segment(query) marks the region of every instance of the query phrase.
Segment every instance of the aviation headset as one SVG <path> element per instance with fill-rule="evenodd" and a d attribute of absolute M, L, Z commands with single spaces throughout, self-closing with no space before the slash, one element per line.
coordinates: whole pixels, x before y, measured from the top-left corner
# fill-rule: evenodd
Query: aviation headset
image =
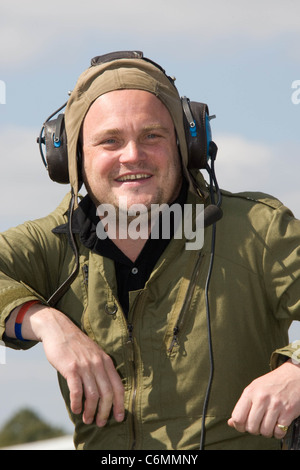
<path fill-rule="evenodd" d="M 204 449 L 205 429 L 205 419 L 213 376 L 214 367 L 210 326 L 210 316 L 208 296 L 209 283 L 212 271 L 214 255 L 216 223 L 222 216 L 221 203 L 221 193 L 219 189 L 214 169 L 214 164 L 217 152 L 217 146 L 212 140 L 210 121 L 214 116 L 209 116 L 209 110 L 207 104 L 198 102 L 191 102 L 185 95 L 181 100 L 183 112 L 185 135 L 188 151 L 188 170 L 195 169 L 199 170 L 204 169 L 209 173 L 210 181 L 210 190 L 211 204 L 204 209 L 204 226 L 213 225 L 212 231 L 211 252 L 210 264 L 206 282 L 205 292 L 210 362 L 210 375 L 207 387 L 203 410 L 202 428 L 200 445 L 200 449 Z M 67 137 L 65 127 L 64 114 L 60 114 L 54 119 L 57 114 L 66 107 L 67 101 L 46 119 L 37 138 L 42 159 L 50 178 L 55 182 L 63 184 L 69 184 Z M 75 255 L 75 269 L 62 285 L 52 295 L 48 301 L 49 305 L 53 306 L 66 291 L 77 275 L 79 264 L 78 250 L 72 232 L 72 214 L 75 200 L 71 200 L 69 212 L 69 239 Z M 127 58 L 132 59 L 142 59 L 151 63 L 163 72 L 173 85 L 175 79 L 167 75 L 165 71 L 160 65 L 145 57 L 141 51 L 119 51 L 95 57 L 91 60 L 91 67 L 115 60 Z M 82 182 L 81 173 L 81 150 L 78 145 L 77 153 L 78 180 Z M 217 194 L 217 202 L 215 202 L 215 194 Z M 45 154 L 43 149 L 45 145 Z"/>

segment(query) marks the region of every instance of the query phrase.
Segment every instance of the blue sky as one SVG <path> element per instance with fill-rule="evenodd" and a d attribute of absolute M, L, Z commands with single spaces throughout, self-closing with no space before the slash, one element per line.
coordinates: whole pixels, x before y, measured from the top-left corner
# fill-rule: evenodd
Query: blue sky
<path fill-rule="evenodd" d="M 187 0 L 135 0 L 102 2 L 98 0 L 40 2 L 36 1 L 2 0 L 0 7 L 0 82 L 5 84 L 5 104 L 0 90 L 1 195 L 0 206 L 0 230 L 46 214 L 56 206 L 69 188 L 51 182 L 41 161 L 36 140 L 44 119 L 65 101 L 79 74 L 88 67 L 91 57 L 116 50 L 137 49 L 163 66 L 169 75 L 174 75 L 179 92 L 194 101 L 206 102 L 217 119 L 212 122 L 213 137 L 219 148 L 216 169 L 220 186 L 231 191 L 255 190 L 267 192 L 278 197 L 300 218 L 300 161 L 299 157 L 300 143 L 299 125 L 300 121 L 300 58 L 300 4 L 298 0 Z M 6 351 L 6 365 L 0 365 L 1 395 L 0 424 L 23 404 L 34 406 L 46 419 L 71 428 L 56 386 L 55 371 L 44 361 L 42 349 L 39 347 L 32 351 L 22 353 Z M 299 327 L 291 330 L 291 339 L 297 339 Z M 295 82 L 299 88 L 299 92 L 291 85 Z"/>

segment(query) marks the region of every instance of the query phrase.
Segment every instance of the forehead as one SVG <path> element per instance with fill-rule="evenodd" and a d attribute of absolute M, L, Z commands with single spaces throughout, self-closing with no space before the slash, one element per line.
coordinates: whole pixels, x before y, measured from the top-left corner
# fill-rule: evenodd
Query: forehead
<path fill-rule="evenodd" d="M 170 113 L 160 99 L 153 94 L 147 91 L 126 89 L 127 90 L 114 90 L 98 97 L 91 105 L 85 117 L 84 122 L 89 123 L 95 119 L 104 121 L 116 119 L 120 117 L 122 118 L 129 117 L 133 118 L 138 116 L 140 118 L 151 119 L 153 118 L 165 120 L 169 120 L 169 122 L 173 123 Z"/>

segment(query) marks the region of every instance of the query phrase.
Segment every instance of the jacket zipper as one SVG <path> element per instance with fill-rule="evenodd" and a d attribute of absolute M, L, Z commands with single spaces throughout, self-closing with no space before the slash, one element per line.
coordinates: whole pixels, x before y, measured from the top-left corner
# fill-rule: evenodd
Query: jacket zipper
<path fill-rule="evenodd" d="M 183 324 L 186 315 L 189 310 L 191 301 L 192 300 L 196 284 L 196 281 L 199 275 L 200 267 L 204 256 L 200 251 L 193 270 L 191 278 L 184 301 L 183 305 L 178 316 L 176 324 L 173 330 L 173 336 L 170 345 L 168 349 L 168 353 L 171 354 L 173 350 L 174 346 L 178 345 L 179 343 L 178 339 L 178 335 Z"/>
<path fill-rule="evenodd" d="M 132 363 L 133 375 L 132 399 L 131 405 L 132 423 L 132 433 L 133 439 L 131 447 L 131 450 L 134 450 L 136 445 L 136 437 L 135 414 L 136 399 L 137 391 L 137 374 L 136 361 L 134 344 L 133 329 L 133 321 L 135 309 L 142 291 L 140 291 L 137 296 L 134 302 L 133 309 L 133 313 L 131 322 L 127 322 L 128 339 L 128 343 L 131 348 L 131 356 L 130 358 Z"/>
<path fill-rule="evenodd" d="M 132 420 L 131 427 L 133 439 L 132 444 L 130 449 L 133 450 L 135 449 L 136 441 L 136 432 L 134 419 L 135 411 L 136 392 L 137 386 L 136 382 L 137 382 L 136 372 L 135 357 L 134 345 L 133 334 L 133 325 L 128 323 L 127 325 L 128 335 L 128 343 L 130 344 L 131 350 L 131 356 L 130 358 L 132 366 L 133 372 L 133 386 L 131 408 L 132 416 Z"/>
<path fill-rule="evenodd" d="M 135 413 L 136 398 L 137 392 L 137 372 L 135 360 L 135 354 L 133 332 L 133 319 L 138 299 L 140 296 L 142 291 L 140 291 L 135 299 L 133 307 L 133 313 L 131 322 L 128 322 L 124 316 L 127 326 L 128 338 L 127 343 L 131 349 L 130 359 L 132 364 L 133 374 L 133 387 L 131 408 L 132 416 L 132 431 L 133 441 L 131 446 L 131 450 L 135 450 L 136 440 Z M 88 282 L 88 265 L 84 264 L 82 268 L 83 272 L 84 283 L 87 288 Z"/>
<path fill-rule="evenodd" d="M 133 309 L 132 322 L 131 320 L 130 324 L 124 316 L 127 326 L 128 336 L 127 344 L 130 345 L 131 351 L 130 359 L 132 364 L 133 372 L 133 383 L 132 402 L 131 406 L 132 416 L 132 429 L 133 441 L 131 446 L 131 450 L 135 450 L 136 440 L 136 431 L 134 419 L 135 419 L 135 411 L 137 388 L 137 374 L 135 360 L 134 340 L 133 335 L 133 325 L 132 323 L 137 302 L 141 292 L 139 292 L 134 302 Z M 89 270 L 88 265 L 84 264 L 82 268 L 83 272 L 83 278 L 86 289 L 88 285 Z"/>

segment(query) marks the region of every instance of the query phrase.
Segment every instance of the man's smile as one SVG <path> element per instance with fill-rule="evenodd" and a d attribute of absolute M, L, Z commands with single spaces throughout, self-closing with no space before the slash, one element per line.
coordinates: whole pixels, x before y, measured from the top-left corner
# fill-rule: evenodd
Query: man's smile
<path fill-rule="evenodd" d="M 136 174 L 126 174 L 121 176 L 117 178 L 116 179 L 117 182 L 123 182 L 132 181 L 143 180 L 148 179 L 152 177 L 152 175 L 143 173 L 138 173 Z"/>

